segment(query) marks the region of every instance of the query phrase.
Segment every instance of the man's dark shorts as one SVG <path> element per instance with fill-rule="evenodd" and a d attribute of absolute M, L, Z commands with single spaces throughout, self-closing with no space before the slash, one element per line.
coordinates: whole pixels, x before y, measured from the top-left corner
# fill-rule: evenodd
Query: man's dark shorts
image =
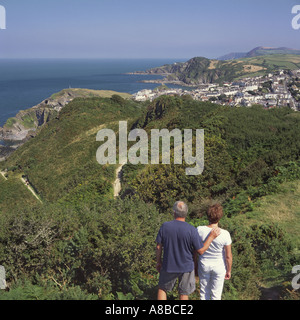
<path fill-rule="evenodd" d="M 177 279 L 179 279 L 178 290 L 179 294 L 182 295 L 189 295 L 195 291 L 195 278 L 194 269 L 192 272 L 188 273 L 170 273 L 166 272 L 162 269 L 161 268 L 159 280 L 159 285 L 158 283 L 159 288 L 167 292 L 173 290 L 175 284 Z"/>

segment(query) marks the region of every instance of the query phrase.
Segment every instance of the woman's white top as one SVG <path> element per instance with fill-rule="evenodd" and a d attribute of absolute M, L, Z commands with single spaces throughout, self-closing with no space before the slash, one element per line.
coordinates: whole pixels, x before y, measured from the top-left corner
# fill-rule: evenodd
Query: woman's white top
<path fill-rule="evenodd" d="M 200 255 L 199 260 L 202 264 L 214 264 L 222 262 L 225 264 L 225 251 L 224 246 L 229 245 L 232 243 L 231 237 L 228 231 L 220 228 L 221 232 L 219 236 L 213 240 L 209 247 L 204 254 Z M 199 235 L 203 246 L 204 242 L 205 242 L 207 237 L 213 229 L 206 226 L 199 226 L 197 229 Z"/>

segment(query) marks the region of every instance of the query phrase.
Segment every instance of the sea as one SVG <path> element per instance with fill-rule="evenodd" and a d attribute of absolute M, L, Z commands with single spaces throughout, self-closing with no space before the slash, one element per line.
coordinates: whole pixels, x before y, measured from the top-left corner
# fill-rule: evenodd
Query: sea
<path fill-rule="evenodd" d="M 75 59 L 0 59 L 0 126 L 4 125 L 8 118 L 13 117 L 21 110 L 31 108 L 53 94 L 67 88 L 85 88 L 99 90 L 111 90 L 133 94 L 143 89 L 153 89 L 159 85 L 148 83 L 142 83 L 141 80 L 159 79 L 161 76 L 149 75 L 133 75 L 128 73 L 139 71 L 144 71 L 150 68 L 187 60 L 182 59 Z M 167 85 L 170 87 L 180 87 L 175 85 Z"/>

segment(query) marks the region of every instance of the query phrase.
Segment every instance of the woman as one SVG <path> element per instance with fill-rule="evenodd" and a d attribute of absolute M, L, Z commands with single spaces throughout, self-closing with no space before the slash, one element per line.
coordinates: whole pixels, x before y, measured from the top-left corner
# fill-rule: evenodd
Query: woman
<path fill-rule="evenodd" d="M 210 246 L 203 255 L 199 256 L 198 265 L 198 272 L 200 283 L 200 300 L 221 300 L 222 290 L 223 292 L 224 279 L 230 280 L 231 276 L 232 257 L 231 248 L 231 237 L 228 231 L 221 229 L 221 233 L 218 237 L 214 239 Z M 203 244 L 213 228 L 218 227 L 219 221 L 223 215 L 223 208 L 219 203 L 210 207 L 207 212 L 207 216 L 209 221 L 209 226 L 199 226 L 197 229 Z"/>

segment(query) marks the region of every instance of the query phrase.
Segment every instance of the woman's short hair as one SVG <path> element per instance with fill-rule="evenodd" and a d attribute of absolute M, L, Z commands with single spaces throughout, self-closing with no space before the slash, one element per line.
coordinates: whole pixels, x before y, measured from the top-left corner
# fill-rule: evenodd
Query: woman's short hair
<path fill-rule="evenodd" d="M 223 214 L 223 209 L 221 205 L 220 204 L 217 204 L 210 206 L 207 211 L 207 216 L 210 223 L 218 223 L 221 218 L 222 218 Z"/>
<path fill-rule="evenodd" d="M 182 201 L 176 201 L 173 207 L 174 213 L 176 218 L 180 217 L 181 218 L 186 218 L 188 213 L 188 208 L 187 204 Z"/>

